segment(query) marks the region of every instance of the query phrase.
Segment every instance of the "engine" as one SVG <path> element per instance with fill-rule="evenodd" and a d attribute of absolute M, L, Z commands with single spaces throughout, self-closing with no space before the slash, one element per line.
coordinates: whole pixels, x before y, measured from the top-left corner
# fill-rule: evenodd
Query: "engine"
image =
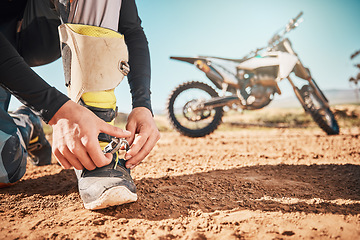
<path fill-rule="evenodd" d="M 248 95 L 247 99 L 246 97 L 247 109 L 259 109 L 264 107 L 270 103 L 273 98 L 275 91 L 273 87 L 269 87 L 258 84 L 252 86 L 245 89 L 245 90 L 248 94 Z"/>
<path fill-rule="evenodd" d="M 278 88 L 277 83 L 274 76 L 262 73 L 256 73 L 244 72 L 244 74 L 238 78 L 242 79 L 241 84 L 241 93 L 246 101 L 246 109 L 252 110 L 255 109 L 259 109 L 264 107 L 270 103 L 273 97 L 276 92 L 280 94 L 280 90 Z"/>

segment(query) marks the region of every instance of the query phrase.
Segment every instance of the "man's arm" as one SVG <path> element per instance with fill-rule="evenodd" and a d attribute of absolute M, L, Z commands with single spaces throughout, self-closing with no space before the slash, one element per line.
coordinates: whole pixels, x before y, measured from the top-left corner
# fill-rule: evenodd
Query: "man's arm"
<path fill-rule="evenodd" d="M 41 114 L 44 121 L 48 122 L 63 104 L 69 100 L 69 98 L 54 88 L 49 85 L 28 66 L 23 59 L 5 37 L 0 32 L 0 84 L 15 96 L 23 103 Z"/>
<path fill-rule="evenodd" d="M 133 168 L 141 162 L 149 153 L 153 148 L 160 137 L 159 132 L 153 118 L 150 96 L 150 57 L 147 40 L 141 24 L 136 5 L 134 0 L 123 0 L 122 3 L 120 14 L 119 32 L 124 34 L 129 53 L 129 58 L 130 72 L 128 76 L 128 81 L 131 89 L 133 109 L 128 118 L 126 129 L 132 133 L 128 140 L 131 145 L 130 150 L 126 153 L 125 158 L 128 160 L 125 167 Z"/>
<path fill-rule="evenodd" d="M 131 91 L 133 108 L 140 107 L 145 107 L 152 111 L 150 97 L 150 77 L 151 73 L 150 68 L 150 57 L 147 39 L 143 30 L 134 0 L 123 0 L 120 13 L 119 30 L 120 33 L 124 34 L 129 53 L 129 58 L 130 72 L 128 76 L 128 80 Z"/>

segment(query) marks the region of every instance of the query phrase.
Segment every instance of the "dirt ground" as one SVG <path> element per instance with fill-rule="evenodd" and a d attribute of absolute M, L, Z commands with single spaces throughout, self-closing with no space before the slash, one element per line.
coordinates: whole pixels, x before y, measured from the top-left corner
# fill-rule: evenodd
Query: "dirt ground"
<path fill-rule="evenodd" d="M 73 170 L 64 170 L 54 162 L 52 166 L 36 167 L 29 164 L 27 172 L 23 179 L 12 187 L 0 190 L 0 239 L 178 239 L 360 239 L 360 128 L 343 129 L 339 136 L 327 136 L 321 130 L 317 129 L 247 129 L 236 131 L 218 131 L 207 137 L 196 139 L 181 136 L 174 132 L 162 133 L 162 138 L 148 158 L 132 172 L 137 186 L 139 200 L 135 203 L 94 211 L 84 210 L 77 191 L 76 178 Z"/>

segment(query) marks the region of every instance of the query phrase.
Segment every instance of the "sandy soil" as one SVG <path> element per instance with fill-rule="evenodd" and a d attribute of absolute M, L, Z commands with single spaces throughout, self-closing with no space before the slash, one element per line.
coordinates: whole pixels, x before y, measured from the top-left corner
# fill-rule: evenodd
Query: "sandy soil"
<path fill-rule="evenodd" d="M 217 131 L 212 135 L 199 139 L 193 139 L 181 136 L 176 132 L 163 133 L 162 138 L 150 156 L 139 166 L 132 173 L 137 185 L 139 200 L 135 203 L 94 211 L 85 210 L 78 195 L 75 175 L 72 170 L 64 170 L 55 163 L 51 166 L 35 167 L 29 164 L 27 173 L 19 183 L 9 188 L 0 190 L 0 239 L 185 239 L 360 239 L 360 128 L 343 129 L 340 136 L 327 136 L 319 129 L 268 129 L 232 131 Z"/>

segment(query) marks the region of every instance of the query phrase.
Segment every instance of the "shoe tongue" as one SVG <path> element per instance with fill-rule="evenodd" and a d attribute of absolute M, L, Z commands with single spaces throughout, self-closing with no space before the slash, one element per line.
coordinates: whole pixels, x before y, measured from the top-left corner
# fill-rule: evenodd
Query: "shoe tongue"
<path fill-rule="evenodd" d="M 113 175 L 114 174 L 116 175 L 117 173 L 115 172 L 122 172 L 126 171 L 129 175 L 130 173 L 130 169 L 127 169 L 125 166 L 126 160 L 119 158 L 117 162 L 116 163 L 115 156 L 110 164 L 100 168 L 96 168 L 95 170 L 90 170 L 92 171 L 85 169 L 83 170 L 81 176 L 84 177 L 90 177 L 94 176 L 94 177 L 99 175 L 104 176 L 109 174 Z"/>
<path fill-rule="evenodd" d="M 116 168 L 121 168 L 125 169 L 130 175 L 130 169 L 126 168 L 125 166 L 126 160 L 122 159 L 123 158 L 118 158 L 117 164 L 116 165 L 117 165 Z M 115 166 L 115 164 L 113 165 Z"/>

